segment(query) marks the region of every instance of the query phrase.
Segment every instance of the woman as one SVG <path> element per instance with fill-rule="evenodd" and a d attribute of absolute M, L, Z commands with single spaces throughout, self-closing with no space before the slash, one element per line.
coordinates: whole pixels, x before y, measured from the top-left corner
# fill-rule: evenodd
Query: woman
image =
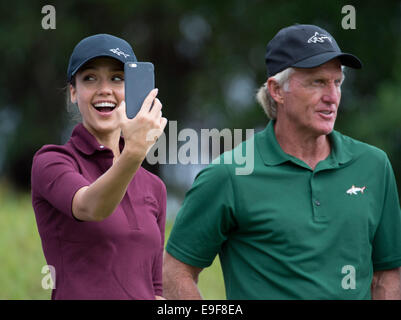
<path fill-rule="evenodd" d="M 67 73 L 71 102 L 76 104 L 83 121 L 75 127 L 69 141 L 64 146 L 46 145 L 34 155 L 32 170 L 32 202 L 46 260 L 55 269 L 52 299 L 162 299 L 162 257 L 163 251 L 166 202 L 166 189 L 161 180 L 140 166 L 147 152 L 164 130 L 168 119 L 162 117 L 160 101 L 156 98 L 157 89 L 151 91 L 135 119 L 128 119 L 125 112 L 124 93 L 124 61 L 137 61 L 133 50 L 125 40 L 106 34 L 99 34 L 84 39 L 75 47 L 70 59 Z M 149 139 L 149 132 L 154 134 L 153 139 Z"/>

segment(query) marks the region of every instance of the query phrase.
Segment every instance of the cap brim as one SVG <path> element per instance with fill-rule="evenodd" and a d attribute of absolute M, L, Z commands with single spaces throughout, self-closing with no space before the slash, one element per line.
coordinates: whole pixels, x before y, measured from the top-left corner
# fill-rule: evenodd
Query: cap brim
<path fill-rule="evenodd" d="M 83 60 L 71 73 L 71 74 L 70 78 L 75 75 L 78 70 L 84 65 L 91 60 L 96 58 L 103 57 L 109 57 L 119 61 L 124 64 L 126 61 L 127 60 L 123 60 L 122 57 L 117 56 L 114 54 L 110 53 L 102 53 L 104 54 L 90 56 Z M 70 80 L 69 78 L 68 80 Z"/>
<path fill-rule="evenodd" d="M 324 52 L 326 53 L 319 54 L 308 58 L 298 62 L 292 65 L 292 67 L 305 68 L 310 68 L 317 67 L 335 58 L 339 59 L 342 65 L 353 68 L 358 69 L 362 68 L 362 62 L 355 56 L 351 54 L 338 52 Z"/>

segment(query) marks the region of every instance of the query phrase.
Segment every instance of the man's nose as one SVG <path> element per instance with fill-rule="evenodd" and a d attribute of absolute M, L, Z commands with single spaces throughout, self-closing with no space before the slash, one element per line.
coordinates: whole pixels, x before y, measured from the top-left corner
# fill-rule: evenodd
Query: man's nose
<path fill-rule="evenodd" d="M 327 84 L 324 90 L 323 96 L 322 98 L 324 102 L 330 104 L 334 104 L 338 105 L 339 103 L 340 98 L 341 94 L 341 90 L 339 86 L 332 82 L 328 83 L 330 84 Z"/>

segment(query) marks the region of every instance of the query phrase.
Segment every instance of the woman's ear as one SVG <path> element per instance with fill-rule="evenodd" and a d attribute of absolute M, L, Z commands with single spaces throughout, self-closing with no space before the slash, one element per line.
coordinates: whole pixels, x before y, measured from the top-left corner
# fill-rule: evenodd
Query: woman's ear
<path fill-rule="evenodd" d="M 283 104 L 284 100 L 283 95 L 284 90 L 274 78 L 270 77 L 267 81 L 267 90 L 269 90 L 271 97 L 279 104 Z"/>
<path fill-rule="evenodd" d="M 75 85 L 74 87 L 71 83 L 69 86 L 70 93 L 70 97 L 71 103 L 75 104 L 77 103 L 76 90 Z"/>

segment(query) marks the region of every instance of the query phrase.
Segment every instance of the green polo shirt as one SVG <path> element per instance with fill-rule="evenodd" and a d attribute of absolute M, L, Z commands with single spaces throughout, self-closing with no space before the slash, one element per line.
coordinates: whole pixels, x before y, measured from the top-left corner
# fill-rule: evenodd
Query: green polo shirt
<path fill-rule="evenodd" d="M 192 187 L 187 193 L 182 207 L 178 214 L 166 248 L 167 252 L 184 263 L 202 268 L 209 266 L 218 254 L 221 262 L 228 299 L 370 299 L 370 287 L 374 271 L 401 267 L 401 216 L 396 184 L 391 164 L 383 151 L 333 131 L 329 136 L 332 148 L 330 155 L 318 164 L 314 170 L 302 161 L 283 152 L 277 141 L 272 120 L 265 129 L 231 151 L 232 164 L 223 163 L 224 154 L 220 158 L 220 164 L 212 163 L 198 174 Z M 235 163 L 235 152 L 245 152 L 245 143 L 253 143 L 254 151 L 250 156 L 254 155 L 254 171 L 248 175 L 236 175 L 236 169 L 240 166 Z"/>

